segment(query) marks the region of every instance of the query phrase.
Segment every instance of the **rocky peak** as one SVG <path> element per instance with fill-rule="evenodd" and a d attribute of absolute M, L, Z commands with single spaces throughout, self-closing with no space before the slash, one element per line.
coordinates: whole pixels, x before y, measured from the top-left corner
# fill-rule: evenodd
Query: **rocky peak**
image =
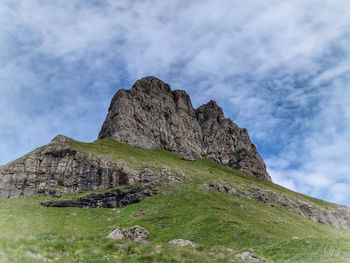
<path fill-rule="evenodd" d="M 151 76 L 140 79 L 132 86 L 131 90 L 119 90 L 112 100 L 107 117 L 99 135 L 99 140 L 108 137 L 138 147 L 150 149 L 163 148 L 180 153 L 185 159 L 194 160 L 205 156 L 217 162 L 242 171 L 249 175 L 255 176 L 270 181 L 270 177 L 266 170 L 266 167 L 256 148 L 251 142 L 246 129 L 242 129 L 229 119 L 225 118 L 222 108 L 213 100 L 201 106 L 197 110 L 193 108 L 189 95 L 183 90 L 172 90 L 168 84 L 157 78 Z"/>
<path fill-rule="evenodd" d="M 217 103 L 215 100 L 210 100 L 208 103 L 201 106 L 196 110 L 197 115 L 199 122 L 202 122 L 207 120 L 213 118 L 217 119 L 219 121 L 224 118 L 224 114 L 222 109 Z"/>
<path fill-rule="evenodd" d="M 131 92 L 136 93 L 140 93 L 153 94 L 161 96 L 161 97 L 166 96 L 172 96 L 171 88 L 168 84 L 157 78 L 152 76 L 148 76 L 136 81 L 131 90 Z"/>
<path fill-rule="evenodd" d="M 113 99 L 106 119 L 99 135 L 99 139 L 110 137 L 116 140 L 130 144 L 134 146 L 148 149 L 159 148 L 163 148 L 178 152 L 184 156 L 184 158 L 193 160 L 201 157 L 202 142 L 201 141 L 202 135 L 200 126 L 196 119 L 196 115 L 189 96 L 183 91 L 171 91 L 170 86 L 162 81 L 154 77 L 146 77 L 136 82 L 133 86 L 130 91 L 124 90 L 117 92 Z"/>

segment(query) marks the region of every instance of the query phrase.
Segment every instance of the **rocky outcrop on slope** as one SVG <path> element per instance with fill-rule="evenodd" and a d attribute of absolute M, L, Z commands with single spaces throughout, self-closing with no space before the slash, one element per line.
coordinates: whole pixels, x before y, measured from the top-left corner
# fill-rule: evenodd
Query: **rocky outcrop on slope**
<path fill-rule="evenodd" d="M 298 199 L 273 191 L 260 188 L 255 186 L 251 187 L 249 191 L 245 191 L 236 187 L 216 182 L 203 185 L 203 190 L 220 192 L 247 199 L 254 199 L 269 205 L 273 207 L 278 206 L 285 208 L 292 212 L 311 219 L 319 223 L 327 224 L 343 228 L 350 228 L 350 208 L 342 206 L 335 205 L 332 207 L 322 207 L 303 200 Z"/>
<path fill-rule="evenodd" d="M 203 138 L 203 154 L 209 158 L 217 162 L 242 171 L 248 174 L 256 176 L 268 180 L 272 180 L 266 170 L 266 166 L 256 149 L 255 145 L 251 143 L 247 130 L 239 128 L 238 126 L 229 119 L 224 117 L 223 110 L 219 107 L 215 101 L 211 100 L 210 102 L 200 107 L 196 110 L 197 118 L 202 128 Z"/>
<path fill-rule="evenodd" d="M 70 144 L 71 139 L 63 136 L 57 136 L 47 145 L 40 148 L 5 166 L 1 167 L 0 172 L 0 198 L 6 198 L 17 196 L 39 194 L 47 194 L 54 197 L 59 197 L 61 193 L 113 188 L 118 185 L 132 185 L 139 182 L 145 185 L 149 185 L 163 183 L 171 184 L 182 180 L 182 176 L 173 173 L 169 169 L 164 168 L 156 172 L 149 168 L 144 168 L 140 170 L 135 169 L 123 164 L 103 158 L 99 156 L 82 152 L 75 149 Z"/>
<path fill-rule="evenodd" d="M 193 160 L 205 156 L 220 163 L 242 171 L 247 174 L 271 181 L 265 165 L 256 148 L 251 142 L 246 129 L 242 129 L 229 119 L 225 118 L 222 110 L 213 100 L 195 110 L 192 105 L 190 98 L 185 91 L 179 90 L 172 91 L 169 85 L 154 77 L 147 77 L 137 81 L 130 90 L 119 90 L 113 98 L 105 121 L 99 135 L 99 139 L 110 137 L 119 141 L 143 148 L 164 148 L 179 153 L 186 159 Z"/>
<path fill-rule="evenodd" d="M 52 140 L 50 144 L 38 149 L 3 167 L 0 172 L 0 198 L 5 198 L 15 196 L 38 194 L 46 193 L 55 188 L 60 188 L 65 192 L 71 192 L 111 188 L 116 185 L 132 183 L 137 177 L 137 171 L 133 170 L 129 168 L 98 157 L 79 152 L 72 148 L 68 142 L 70 139 L 63 136 L 58 136 Z"/>

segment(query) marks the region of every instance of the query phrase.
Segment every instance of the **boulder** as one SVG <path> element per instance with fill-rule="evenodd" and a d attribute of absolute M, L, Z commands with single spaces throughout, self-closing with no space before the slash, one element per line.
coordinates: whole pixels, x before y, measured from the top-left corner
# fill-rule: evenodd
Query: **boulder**
<path fill-rule="evenodd" d="M 235 254 L 235 258 L 241 262 L 254 263 L 263 263 L 264 261 L 264 260 L 260 258 L 255 255 L 250 251 L 242 251 L 242 252 Z"/>
<path fill-rule="evenodd" d="M 107 237 L 107 238 L 115 240 L 126 239 L 131 240 L 129 241 L 145 242 L 147 241 L 149 234 L 149 233 L 145 228 L 138 226 L 134 226 L 128 229 L 124 229 L 118 228 L 111 232 Z"/>

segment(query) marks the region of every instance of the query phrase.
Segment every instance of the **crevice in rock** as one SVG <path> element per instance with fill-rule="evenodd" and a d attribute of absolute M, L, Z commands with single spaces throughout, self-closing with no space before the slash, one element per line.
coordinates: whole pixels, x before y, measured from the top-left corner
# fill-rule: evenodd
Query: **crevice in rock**
<path fill-rule="evenodd" d="M 118 208 L 127 206 L 127 205 L 139 202 L 146 198 L 157 194 L 156 189 L 149 187 L 144 188 L 142 187 L 135 187 L 131 188 L 118 189 L 98 194 L 92 194 L 76 199 L 70 200 L 54 201 L 42 202 L 41 205 L 49 207 L 68 207 L 91 208 Z"/>

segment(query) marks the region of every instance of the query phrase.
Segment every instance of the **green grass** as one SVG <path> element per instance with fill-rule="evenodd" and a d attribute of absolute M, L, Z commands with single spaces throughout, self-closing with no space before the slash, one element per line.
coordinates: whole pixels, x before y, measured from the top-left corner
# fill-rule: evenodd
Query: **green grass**
<path fill-rule="evenodd" d="M 170 262 L 232 262 L 234 253 L 248 249 L 263 257 L 269 262 L 350 262 L 350 231 L 320 224 L 279 207 L 272 207 L 258 201 L 238 198 L 222 193 L 210 192 L 202 190 L 202 185 L 207 182 L 221 182 L 247 189 L 253 185 L 278 192 L 325 207 L 334 206 L 326 202 L 299 194 L 274 184 L 250 177 L 246 177 L 242 173 L 206 160 L 193 161 L 183 161 L 179 155 L 163 150 L 148 150 L 138 149 L 106 139 L 93 143 L 81 143 L 71 140 L 70 145 L 77 150 L 101 156 L 138 168 L 146 166 L 156 168 L 165 167 L 182 172 L 187 176 L 187 180 L 174 186 L 162 186 L 164 194 L 150 198 L 122 209 L 49 208 L 40 206 L 40 202 L 51 198 L 43 196 L 23 197 L 0 201 L 0 262 Z M 115 242 L 105 238 L 110 231 L 117 227 L 127 227 L 139 224 L 150 231 L 149 244 L 139 244 L 125 241 Z M 173 248 L 167 245 L 168 240 L 180 238 L 193 240 L 200 245 L 198 249 L 184 248 Z M 67 194 L 64 198 L 71 198 L 83 194 Z M 142 216 L 135 216 L 139 210 L 143 210 Z M 39 255 L 43 258 L 32 258 Z"/>

